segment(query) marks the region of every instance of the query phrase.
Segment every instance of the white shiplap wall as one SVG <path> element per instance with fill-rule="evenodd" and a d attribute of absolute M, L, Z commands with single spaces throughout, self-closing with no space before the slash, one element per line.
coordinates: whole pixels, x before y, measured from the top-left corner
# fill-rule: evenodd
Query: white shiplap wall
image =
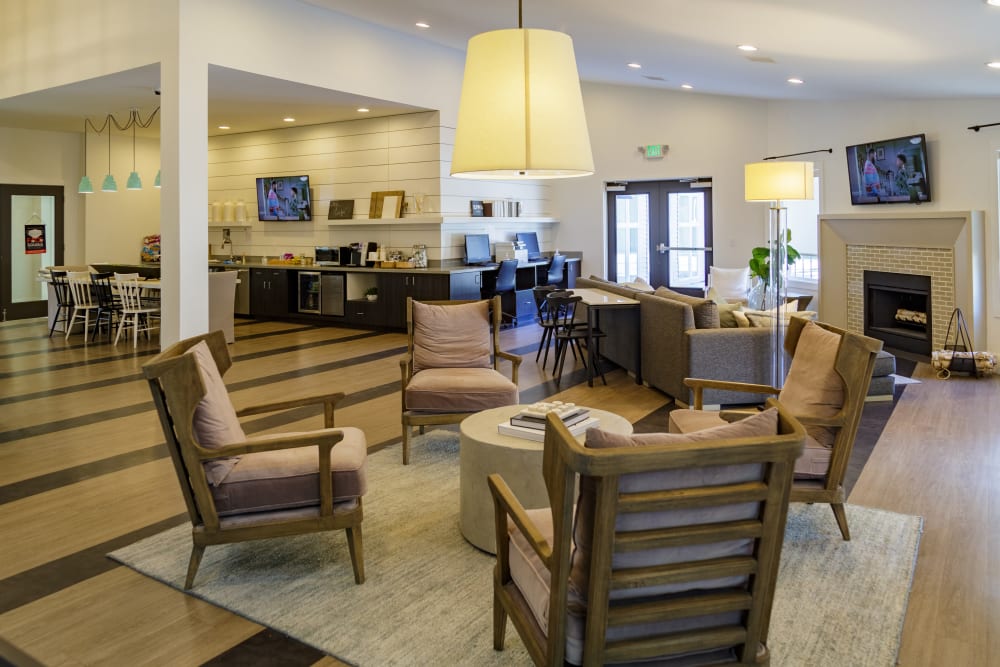
<path fill-rule="evenodd" d="M 547 216 L 548 186 L 538 182 L 475 181 L 455 179 L 449 175 L 455 129 L 441 126 L 438 111 L 427 112 L 213 137 L 209 139 L 208 202 L 244 201 L 248 214 L 247 227 L 229 226 L 235 255 L 274 256 L 286 252 L 311 256 L 314 245 L 342 245 L 357 241 L 373 241 L 391 248 L 409 249 L 414 243 L 426 243 L 430 259 L 450 259 L 461 257 L 461 236 L 448 218 L 468 218 L 470 201 L 508 198 L 521 201 L 523 217 Z M 257 219 L 255 183 L 256 177 L 309 174 L 314 220 L 307 222 L 262 222 Z M 371 192 L 405 190 L 409 212 L 398 225 L 367 222 Z M 516 222 L 485 219 L 470 220 L 469 232 L 489 231 L 493 240 L 511 240 L 515 231 L 537 230 L 544 250 L 551 244 L 550 225 L 527 220 Z M 333 225 L 326 219 L 329 202 L 334 199 L 354 199 L 354 224 L 341 221 Z M 223 222 L 213 222 L 209 237 L 213 253 L 220 253 Z M 425 192 L 424 213 L 415 216 L 414 192 Z"/>

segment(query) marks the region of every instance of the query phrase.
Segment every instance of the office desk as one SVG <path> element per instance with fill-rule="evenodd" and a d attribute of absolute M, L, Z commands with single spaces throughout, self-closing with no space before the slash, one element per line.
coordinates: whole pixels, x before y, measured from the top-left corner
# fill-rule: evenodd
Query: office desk
<path fill-rule="evenodd" d="M 593 380 L 596 374 L 598 359 L 593 337 L 593 332 L 599 328 L 600 312 L 605 309 L 622 309 L 634 311 L 634 317 L 639 318 L 639 301 L 599 289 L 587 288 L 572 289 L 573 295 L 581 297 L 581 303 L 587 307 L 587 346 L 589 359 L 588 370 L 588 386 L 593 386 Z M 636 357 L 635 361 L 636 375 L 635 380 L 637 384 L 642 384 L 641 361 L 641 345 L 636 345 Z M 638 325 L 635 331 L 640 331 Z"/>

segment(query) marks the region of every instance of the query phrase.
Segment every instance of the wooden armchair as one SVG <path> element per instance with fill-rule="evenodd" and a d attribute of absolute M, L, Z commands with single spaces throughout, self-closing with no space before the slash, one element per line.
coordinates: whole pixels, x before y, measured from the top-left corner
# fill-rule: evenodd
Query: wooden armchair
<path fill-rule="evenodd" d="M 746 413 L 724 412 L 701 412 L 703 389 L 720 389 L 760 394 L 774 394 L 806 428 L 807 440 L 803 456 L 797 462 L 791 497 L 793 502 L 830 503 L 844 540 L 850 540 L 850 533 L 843 505 L 846 499 L 843 484 L 877 355 L 882 348 L 881 341 L 822 323 L 791 317 L 786 332 L 785 349 L 793 359 L 783 389 L 762 385 L 687 378 L 684 383 L 694 390 L 693 411 L 676 410 L 670 413 L 670 430 L 687 433 L 742 417 Z"/>
<path fill-rule="evenodd" d="M 404 465 L 409 463 L 409 441 L 413 427 L 418 426 L 422 434 L 426 425 L 459 423 L 470 414 L 492 408 L 516 404 L 518 400 L 518 371 L 522 357 L 499 350 L 499 332 L 502 315 L 500 297 L 495 295 L 491 300 L 475 301 L 438 301 L 420 302 L 408 297 L 406 302 L 408 347 L 407 355 L 400 361 L 402 388 L 402 457 Z M 500 359 L 511 361 L 511 381 L 497 371 Z"/>
<path fill-rule="evenodd" d="M 339 393 L 259 405 L 234 411 L 221 376 L 232 366 L 223 331 L 215 331 L 173 344 L 143 366 L 191 520 L 193 546 L 184 588 L 192 586 L 205 546 L 345 528 L 356 583 L 364 583 L 361 524 L 367 450 L 364 434 L 357 428 L 333 428 L 335 404 L 345 395 Z M 324 430 L 246 437 L 237 417 L 295 408 L 309 404 L 324 405 Z"/>
<path fill-rule="evenodd" d="M 655 434 L 624 436 L 591 429 L 583 447 L 555 416 L 548 417 L 543 454 L 543 471 L 551 508 L 524 510 L 499 474 L 488 477 L 496 508 L 497 562 L 494 575 L 494 648 L 503 649 L 508 615 L 537 666 L 651 662 L 674 665 L 768 664 L 766 641 L 786 519 L 794 461 L 801 451 L 805 436 L 802 426 L 771 398 L 772 408 L 738 423 L 695 434 Z M 579 475 L 579 496 L 573 491 Z"/>

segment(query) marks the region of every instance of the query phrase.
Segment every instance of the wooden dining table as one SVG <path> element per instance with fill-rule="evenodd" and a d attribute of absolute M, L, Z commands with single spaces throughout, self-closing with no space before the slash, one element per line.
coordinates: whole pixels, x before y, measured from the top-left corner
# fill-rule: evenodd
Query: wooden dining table
<path fill-rule="evenodd" d="M 593 288 L 575 288 L 571 290 L 573 295 L 581 297 L 581 303 L 586 306 L 587 314 L 587 347 L 589 362 L 587 370 L 588 374 L 588 386 L 592 387 L 599 359 L 595 343 L 594 332 L 599 330 L 601 310 L 622 309 L 634 311 L 634 316 L 638 319 L 640 302 L 635 299 L 618 295 L 604 290 Z M 635 378 L 636 384 L 642 384 L 641 361 L 641 346 L 636 340 L 635 351 Z M 639 331 L 640 327 L 636 326 L 635 331 Z"/>

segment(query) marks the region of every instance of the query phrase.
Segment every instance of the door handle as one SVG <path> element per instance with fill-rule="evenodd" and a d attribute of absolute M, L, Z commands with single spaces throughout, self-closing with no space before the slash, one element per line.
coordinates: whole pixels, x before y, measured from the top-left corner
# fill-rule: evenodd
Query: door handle
<path fill-rule="evenodd" d="M 665 244 L 661 242 L 655 248 L 655 249 L 658 253 L 662 254 L 666 253 L 669 249 L 669 247 Z"/>

